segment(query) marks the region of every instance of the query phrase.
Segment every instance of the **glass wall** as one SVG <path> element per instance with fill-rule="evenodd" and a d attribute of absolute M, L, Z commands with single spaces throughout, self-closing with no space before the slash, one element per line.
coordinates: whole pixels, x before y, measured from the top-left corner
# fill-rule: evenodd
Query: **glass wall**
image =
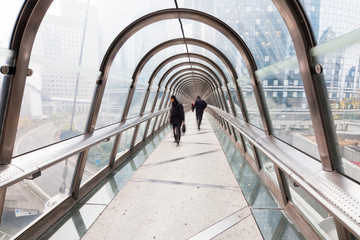
<path fill-rule="evenodd" d="M 318 159 L 320 159 L 315 138 L 310 114 L 304 88 L 299 69 L 296 57 L 291 57 L 281 62 L 260 69 L 255 72 L 257 80 L 261 82 L 262 87 L 272 123 L 273 129 L 273 135 L 287 143 L 301 150 Z"/>
<path fill-rule="evenodd" d="M 243 138 L 245 145 L 245 150 L 252 159 L 255 160 L 254 153 L 252 147 L 252 146 L 249 141 L 246 137 Z"/>
<path fill-rule="evenodd" d="M 144 134 L 144 133 L 146 126 L 147 122 L 143 122 L 142 124 L 141 122 L 139 129 L 138 134 L 136 138 L 135 145 L 139 143 L 139 142 L 143 140 Z"/>
<path fill-rule="evenodd" d="M 61 64 L 53 65 L 44 59 L 39 59 L 40 61 L 36 62 L 33 55 L 30 67 L 35 72 L 32 76 L 27 78 L 24 92 L 15 144 L 14 156 L 67 139 L 84 133 L 86 129 L 88 121 L 91 104 L 95 87 L 95 83 L 97 75 L 90 72 L 77 71 L 65 66 L 61 67 Z"/>
<path fill-rule="evenodd" d="M 360 2 L 352 1 L 341 2 L 332 0 L 333 1 L 321 1 L 317 2 L 307 1 L 301 2 L 311 23 L 314 36 L 317 41 L 318 45 L 309 51 L 313 57 L 313 65 L 317 64 L 321 64 L 323 68 L 323 74 L 317 75 L 317 81 L 324 81 L 326 85 L 328 97 L 335 126 L 340 153 L 342 157 L 342 161 L 344 173 L 360 183 L 360 94 L 360 37 L 359 20 Z"/>
<path fill-rule="evenodd" d="M 109 75 L 106 86 L 104 94 L 102 100 L 96 125 L 96 129 L 113 123 L 120 122 L 128 96 L 129 91 L 132 80 L 124 79 L 114 75 Z"/>
<path fill-rule="evenodd" d="M 275 167 L 273 163 L 263 152 L 258 149 L 256 149 L 256 151 L 260 164 L 261 168 L 270 178 L 278 187 L 279 185 L 276 174 Z"/>
<path fill-rule="evenodd" d="M 7 188 L 6 193 L 0 228 L 0 235 L 2 239 L 9 239 L 34 221 L 57 205 L 70 195 L 70 191 L 75 167 L 77 163 L 78 155 L 75 155 L 51 167 L 41 171 L 41 176 L 32 180 L 27 180 L 25 179 Z"/>
<path fill-rule="evenodd" d="M 237 81 L 242 91 L 244 100 L 246 104 L 247 109 L 249 118 L 249 123 L 250 123 L 257 127 L 261 129 L 263 129 L 263 127 L 261 119 L 259 110 L 253 91 L 251 81 L 249 77 L 243 77 L 237 80 Z"/>
<path fill-rule="evenodd" d="M 110 158 L 113 146 L 114 141 L 114 137 L 113 137 L 102 142 L 90 148 L 89 151 L 81 183 L 82 186 L 86 181 L 90 179 L 97 174 L 100 170 L 109 165 Z"/>
<path fill-rule="evenodd" d="M 130 149 L 131 142 L 134 134 L 134 127 L 127 130 L 122 133 L 120 141 L 117 152 L 116 158 L 120 158 L 119 157 Z"/>

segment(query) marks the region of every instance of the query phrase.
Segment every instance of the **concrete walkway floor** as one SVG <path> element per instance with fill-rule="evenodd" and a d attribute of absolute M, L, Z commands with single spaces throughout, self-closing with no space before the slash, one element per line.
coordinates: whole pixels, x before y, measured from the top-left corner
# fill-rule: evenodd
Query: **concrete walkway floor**
<path fill-rule="evenodd" d="M 251 212 L 235 178 L 224 153 L 205 115 L 200 129 L 198 131 L 194 114 L 190 112 L 186 114 L 186 120 L 187 132 L 181 137 L 180 146 L 177 148 L 171 131 L 120 191 L 83 237 L 84 240 L 91 239 L 190 239 L 263 239 Z"/>

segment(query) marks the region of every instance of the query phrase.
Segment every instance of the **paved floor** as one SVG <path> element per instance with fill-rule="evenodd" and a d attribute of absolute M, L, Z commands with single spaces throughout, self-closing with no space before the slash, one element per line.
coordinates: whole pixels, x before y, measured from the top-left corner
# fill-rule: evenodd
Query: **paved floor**
<path fill-rule="evenodd" d="M 82 239 L 203 239 L 263 239 L 260 232 L 219 143 L 205 115 L 202 123 L 201 130 L 197 129 L 194 116 L 191 112 L 186 115 L 187 132 L 181 138 L 180 146 L 176 147 L 171 131 L 166 137 L 125 185 L 86 233 Z"/>

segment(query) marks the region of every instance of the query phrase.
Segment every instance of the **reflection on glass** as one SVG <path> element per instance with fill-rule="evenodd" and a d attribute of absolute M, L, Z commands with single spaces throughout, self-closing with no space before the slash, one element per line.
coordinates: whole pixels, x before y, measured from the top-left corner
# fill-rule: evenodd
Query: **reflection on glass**
<path fill-rule="evenodd" d="M 109 165 L 109 162 L 113 146 L 114 141 L 114 137 L 110 139 L 108 139 L 90 148 L 89 151 L 83 175 L 81 182 L 81 186 L 82 185 L 88 180 L 94 176 L 103 168 Z"/>
<path fill-rule="evenodd" d="M 256 77 L 261 83 L 269 113 L 271 118 L 273 129 L 273 135 L 287 143 L 301 150 L 318 159 L 319 159 L 319 154 L 313 131 L 313 127 L 307 101 L 304 88 L 299 69 L 296 57 L 291 57 L 282 62 L 279 62 L 256 71 L 255 73 Z"/>
<path fill-rule="evenodd" d="M 120 142 L 118 148 L 116 157 L 117 159 L 126 152 L 130 149 L 131 142 L 134 134 L 134 127 L 123 132 L 121 136 Z"/>
<path fill-rule="evenodd" d="M 42 171 L 41 176 L 32 180 L 23 180 L 7 188 L 6 193 L 4 207 L 0 229 L 0 238 L 5 239 L 9 239 L 23 229 L 29 224 L 43 214 L 46 213 L 62 201 L 69 196 L 75 167 L 77 163 L 78 156 L 75 155 L 53 166 Z"/>
<path fill-rule="evenodd" d="M 279 186 L 275 170 L 275 168 L 273 163 L 263 152 L 258 149 L 256 149 L 257 155 L 259 158 L 261 168 L 270 178 L 277 186 Z"/>
<path fill-rule="evenodd" d="M 245 148 L 247 149 L 245 149 L 249 156 L 254 160 L 255 158 L 254 159 L 254 155 L 253 151 L 252 146 L 246 137 L 243 138 L 245 144 Z"/>
<path fill-rule="evenodd" d="M 243 93 L 243 97 L 247 108 L 249 118 L 249 122 L 255 126 L 261 129 L 263 129 L 262 123 L 259 110 L 257 104 L 253 91 L 253 90 L 250 78 L 247 76 L 248 77 L 243 77 L 237 80 L 240 87 Z"/>
<path fill-rule="evenodd" d="M 312 226 L 326 239 L 338 239 L 337 233 L 333 217 L 314 199 L 305 191 L 300 187 L 292 182 L 289 177 L 285 175 L 285 178 L 289 188 L 290 192 L 290 199 L 294 204 L 307 219 Z"/>

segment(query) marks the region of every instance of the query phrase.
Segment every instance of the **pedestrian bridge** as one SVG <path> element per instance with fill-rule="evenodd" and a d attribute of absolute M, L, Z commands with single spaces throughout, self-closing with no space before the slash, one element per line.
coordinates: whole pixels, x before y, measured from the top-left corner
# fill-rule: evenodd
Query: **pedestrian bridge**
<path fill-rule="evenodd" d="M 215 0 L 104 1 L 96 0 L 30 0 L 6 2 L 0 17 L 3 30 L 0 39 L 0 239 L 266 239 L 360 239 L 360 36 L 360 3 L 356 1 L 322 0 L 259 0 L 255 1 Z M 185 105 L 187 130 L 177 148 L 173 140 L 169 117 L 171 94 Z M 198 95 L 208 103 L 201 130 L 197 129 L 194 116 L 189 106 Z"/>

